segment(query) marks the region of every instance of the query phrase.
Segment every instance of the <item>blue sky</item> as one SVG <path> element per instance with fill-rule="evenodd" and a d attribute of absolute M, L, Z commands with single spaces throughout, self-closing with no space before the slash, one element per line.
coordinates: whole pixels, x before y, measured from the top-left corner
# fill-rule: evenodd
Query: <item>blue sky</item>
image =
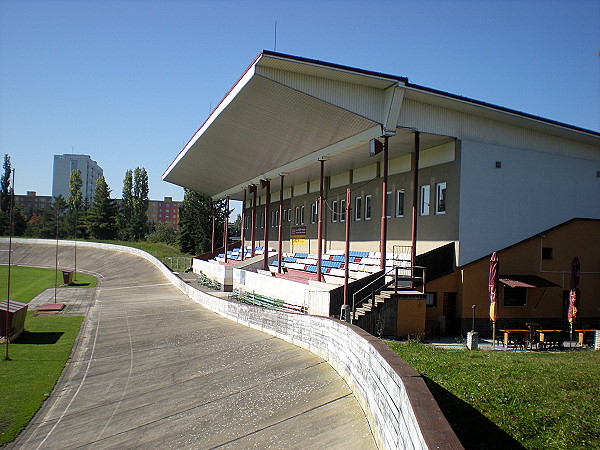
<path fill-rule="evenodd" d="M 8 153 L 16 170 L 16 194 L 34 190 L 43 195 L 51 195 L 53 154 L 72 153 L 88 154 L 101 165 L 114 197 L 120 197 L 125 170 L 143 165 L 149 173 L 151 199 L 172 196 L 180 201 L 184 190 L 161 180 L 162 173 L 261 49 L 274 50 L 277 20 L 277 51 L 284 53 L 407 77 L 412 82 L 597 131 L 600 125 L 600 0 L 534 1 L 401 1 L 306 1 L 80 0 L 62 1 L 0 0 L 0 154 Z"/>

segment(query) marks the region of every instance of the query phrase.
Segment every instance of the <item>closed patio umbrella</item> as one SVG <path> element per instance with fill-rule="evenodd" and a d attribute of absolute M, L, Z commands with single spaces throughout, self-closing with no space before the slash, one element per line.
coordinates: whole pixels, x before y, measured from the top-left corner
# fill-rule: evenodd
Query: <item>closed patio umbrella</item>
<path fill-rule="evenodd" d="M 573 260 L 571 270 L 570 289 L 569 300 L 568 319 L 570 326 L 570 341 L 572 341 L 573 322 L 576 320 L 578 310 L 576 306 L 577 302 L 577 295 L 579 287 L 580 277 L 580 263 L 577 255 Z"/>
<path fill-rule="evenodd" d="M 489 310 L 490 319 L 493 324 L 493 348 L 495 345 L 496 331 L 497 309 L 497 296 L 498 290 L 499 268 L 499 262 L 498 257 L 496 252 L 494 252 L 491 257 L 490 261 L 489 274 L 489 281 L 488 285 L 490 304 L 490 312 Z"/>

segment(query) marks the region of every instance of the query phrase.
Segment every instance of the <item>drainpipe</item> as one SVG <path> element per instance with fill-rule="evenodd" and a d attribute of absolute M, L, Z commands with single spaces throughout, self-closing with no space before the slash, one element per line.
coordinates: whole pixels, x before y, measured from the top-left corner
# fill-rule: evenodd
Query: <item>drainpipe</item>
<path fill-rule="evenodd" d="M 271 198 L 270 197 L 270 180 L 261 180 L 261 186 L 264 190 L 266 187 L 266 199 L 264 213 L 264 233 L 263 270 L 268 270 L 268 246 L 269 216 L 269 210 Z"/>
<path fill-rule="evenodd" d="M 323 278 L 321 270 L 322 264 L 322 252 L 323 216 L 323 206 L 324 184 L 324 166 L 325 160 L 320 158 L 320 193 L 318 203 L 318 236 L 317 259 L 317 281 L 322 282 Z"/>
<path fill-rule="evenodd" d="M 280 173 L 280 183 L 279 206 L 279 210 L 278 233 L 278 273 L 281 274 L 282 272 L 282 250 L 283 228 L 283 199 L 284 183 L 284 179 L 285 173 Z"/>
<path fill-rule="evenodd" d="M 388 171 L 388 145 L 389 137 L 384 135 L 383 160 L 384 165 L 383 169 L 382 192 L 382 209 L 380 235 L 380 269 L 384 270 L 386 266 L 386 255 L 387 233 L 387 193 Z"/>
<path fill-rule="evenodd" d="M 224 235 L 223 239 L 224 243 L 224 255 L 225 263 L 229 262 L 228 261 L 228 257 L 227 253 L 228 249 L 228 230 L 229 208 L 229 196 L 226 196 L 225 210 L 224 219 Z"/>
<path fill-rule="evenodd" d="M 344 281 L 344 301 L 342 309 L 343 313 L 342 314 L 343 318 L 348 322 L 350 322 L 349 299 L 348 285 L 349 279 L 349 260 L 350 242 L 349 238 L 350 234 L 350 219 L 349 221 L 350 213 L 351 189 L 347 187 L 346 196 L 346 208 L 345 215 L 346 219 L 345 224 L 345 258 Z"/>
<path fill-rule="evenodd" d="M 411 288 L 414 288 L 414 267 L 416 264 L 416 254 L 417 232 L 418 204 L 419 180 L 418 174 L 419 166 L 420 133 L 418 130 L 415 130 L 414 151 L 412 161 L 413 187 L 412 206 L 411 244 L 411 279 Z"/>
<path fill-rule="evenodd" d="M 255 250 L 256 218 L 257 196 L 257 185 L 250 185 L 249 188 L 251 193 L 253 193 L 252 213 L 251 220 L 251 257 L 255 257 Z"/>
<path fill-rule="evenodd" d="M 243 204 L 241 222 L 241 241 L 242 245 L 241 252 L 241 260 L 243 261 L 245 258 L 245 235 L 246 213 L 246 207 L 247 195 L 245 187 L 243 190 L 244 194 L 243 199 Z"/>

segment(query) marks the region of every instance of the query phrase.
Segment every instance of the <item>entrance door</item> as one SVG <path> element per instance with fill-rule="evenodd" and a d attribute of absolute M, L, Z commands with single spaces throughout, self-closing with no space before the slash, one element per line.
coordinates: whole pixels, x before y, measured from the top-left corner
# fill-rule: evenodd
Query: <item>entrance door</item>
<path fill-rule="evenodd" d="M 443 314 L 445 317 L 445 324 L 446 322 L 445 331 L 446 335 L 456 336 L 460 336 L 460 323 L 456 316 L 457 306 L 457 292 L 445 292 L 443 299 Z"/>

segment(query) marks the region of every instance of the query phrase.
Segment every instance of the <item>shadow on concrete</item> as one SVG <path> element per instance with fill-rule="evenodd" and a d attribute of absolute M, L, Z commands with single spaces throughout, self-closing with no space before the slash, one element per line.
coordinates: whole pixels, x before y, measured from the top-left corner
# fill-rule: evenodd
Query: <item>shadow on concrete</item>
<path fill-rule="evenodd" d="M 85 283 L 79 283 L 73 282 L 68 285 L 70 287 L 82 287 L 89 286 L 90 284 L 89 282 Z"/>
<path fill-rule="evenodd" d="M 55 344 L 60 338 L 63 334 L 63 332 L 34 332 L 24 331 L 14 343 L 15 344 L 36 344 L 40 345 Z"/>
<path fill-rule="evenodd" d="M 495 424 L 474 408 L 427 377 L 422 376 L 439 406 L 458 438 L 466 449 L 488 450 L 497 449 L 526 449 L 522 445 Z"/>

